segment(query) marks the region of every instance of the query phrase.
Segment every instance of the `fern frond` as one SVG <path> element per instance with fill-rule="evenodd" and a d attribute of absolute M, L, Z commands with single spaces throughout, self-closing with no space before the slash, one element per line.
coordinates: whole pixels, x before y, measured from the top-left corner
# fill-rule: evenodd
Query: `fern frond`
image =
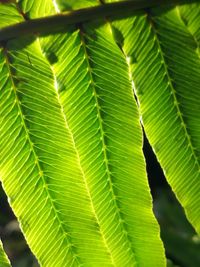
<path fill-rule="evenodd" d="M 165 266 L 164 251 L 159 235 L 159 228 L 152 211 L 152 202 L 146 176 L 144 158 L 142 152 L 142 132 L 127 65 L 123 54 L 114 41 L 110 26 L 100 22 L 94 25 L 88 24 L 68 27 L 66 33 L 44 38 L 22 38 L 10 41 L 2 47 L 0 57 L 1 74 L 0 79 L 0 105 L 1 130 L 0 147 L 2 158 L 0 169 L 5 190 L 10 199 L 10 203 L 19 220 L 28 243 L 42 266 L 66 267 L 71 266 L 153 266 Z M 30 9 L 30 14 L 38 13 L 40 9 Z"/>
<path fill-rule="evenodd" d="M 135 92 L 138 98 L 142 119 L 147 136 L 160 162 L 166 176 L 169 182 L 186 211 L 187 215 L 189 219 L 196 229 L 200 234 L 200 222 L 199 218 L 200 210 L 200 140 L 200 117 L 198 112 L 200 104 L 199 83 L 200 85 L 200 61 L 197 44 L 199 27 L 198 18 L 195 14 L 196 10 L 194 10 L 185 15 L 191 22 L 186 26 L 180 15 L 180 11 L 177 7 L 173 9 L 152 9 L 147 12 L 142 12 L 135 17 L 115 23 L 124 38 L 124 44 L 123 49 L 128 58 L 128 63 L 130 66 L 135 87 Z M 196 19 L 192 19 L 192 13 Z"/>

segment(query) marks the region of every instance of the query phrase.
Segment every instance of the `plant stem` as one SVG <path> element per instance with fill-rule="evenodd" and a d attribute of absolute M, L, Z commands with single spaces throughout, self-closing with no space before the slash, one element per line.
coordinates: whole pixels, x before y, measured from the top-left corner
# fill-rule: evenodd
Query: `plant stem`
<path fill-rule="evenodd" d="M 143 9 L 157 6 L 181 4 L 196 2 L 199 0 L 162 0 L 162 2 L 159 0 L 130 0 L 128 1 L 118 2 L 101 5 L 96 6 L 72 11 L 45 17 L 41 18 L 33 19 L 22 22 L 9 26 L 0 29 L 0 42 L 26 35 L 35 34 L 48 34 L 62 31 L 66 29 L 66 25 L 70 25 L 89 21 L 99 19 L 104 17 L 115 16 L 125 17 L 128 15 L 133 15 L 133 11 L 135 11 Z"/>

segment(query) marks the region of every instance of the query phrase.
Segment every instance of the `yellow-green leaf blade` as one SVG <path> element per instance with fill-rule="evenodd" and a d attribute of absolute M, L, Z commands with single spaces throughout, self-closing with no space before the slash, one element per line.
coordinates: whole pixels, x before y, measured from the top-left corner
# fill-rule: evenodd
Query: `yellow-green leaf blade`
<path fill-rule="evenodd" d="M 49 48 L 44 52 L 51 57 L 58 58 L 57 62 L 52 63 L 56 78 L 61 101 L 80 156 L 80 162 L 85 173 L 96 215 L 107 246 L 113 258 L 113 262 L 117 266 L 135 264 L 135 266 L 146 264 L 150 266 L 164 266 L 163 249 L 158 240 L 158 230 L 152 219 L 152 211 L 147 209 L 150 205 L 148 193 L 143 188 L 147 188 L 144 161 L 142 154 L 141 131 L 137 109 L 129 79 L 129 72 L 123 55 L 113 40 L 109 23 L 104 26 L 87 24 L 75 31 L 68 40 L 63 34 L 49 40 Z M 108 203 L 113 203 L 112 208 L 116 212 L 116 217 L 111 218 L 105 215 L 110 213 L 107 207 Z M 138 246 L 140 238 L 139 232 L 143 232 L 143 246 Z M 94 197 L 95 194 L 102 200 L 100 208 Z M 148 254 L 155 254 L 152 261 L 147 263 Z M 137 193 L 142 191 L 141 199 L 134 199 Z M 95 184 L 106 191 L 101 190 L 97 195 Z M 97 144 L 102 152 L 98 154 L 95 148 Z M 104 185 L 103 174 L 108 182 Z M 124 244 L 124 252 L 121 248 L 122 239 Z M 142 222 L 141 215 L 145 214 L 144 222 Z M 116 218 L 121 221 L 125 223 L 116 223 Z M 90 125 L 92 121 L 94 125 L 93 131 Z M 155 229 L 151 235 L 149 228 Z M 88 149 L 93 153 L 89 157 Z M 122 235 L 126 231 L 127 239 Z M 140 223 L 135 222 L 140 216 Z M 72 59 L 75 54 L 77 60 Z M 101 214 L 103 208 L 106 213 Z M 97 156 L 97 165 L 94 161 Z M 94 140 L 93 144 L 88 140 Z M 107 198 L 107 204 L 103 202 Z M 76 120 L 75 114 L 79 115 Z M 91 170 L 87 167 L 91 165 Z M 113 234 L 109 233 L 108 228 Z M 99 165 L 102 168 L 95 167 Z M 129 179 L 125 180 L 128 175 Z"/>
<path fill-rule="evenodd" d="M 200 135 L 200 117 L 198 112 L 200 104 L 199 84 L 200 82 L 200 62 L 198 54 L 196 51 L 196 42 L 193 36 L 184 23 L 181 18 L 177 8 L 170 10 L 165 9 L 151 10 L 147 13 L 141 13 L 140 16 L 126 20 L 117 24 L 124 38 L 124 49 L 131 67 L 133 79 L 135 86 L 135 91 L 138 98 L 144 127 L 150 142 L 161 164 L 167 179 L 184 207 L 190 221 L 199 233 L 200 231 L 200 172 L 199 167 L 200 145 L 199 137 Z"/>
<path fill-rule="evenodd" d="M 1 240 L 0 242 L 0 266 L 3 267 L 11 267 L 11 266 L 7 257 L 7 256 L 4 251 L 3 246 Z"/>
<path fill-rule="evenodd" d="M 1 28 L 23 21 L 23 17 L 22 16 L 17 9 L 16 5 L 11 3 L 4 4 L 0 2 L 0 28 Z"/>
<path fill-rule="evenodd" d="M 30 247 L 39 259 L 41 266 L 54 266 L 58 267 L 69 266 L 165 266 L 164 253 L 159 236 L 159 229 L 152 212 L 151 199 L 146 177 L 144 159 L 142 153 L 142 134 L 137 109 L 129 79 L 129 71 L 122 53 L 113 40 L 109 25 L 101 26 L 97 24 L 75 29 L 71 28 L 64 34 L 51 39 L 53 46 L 48 47 L 49 40 L 22 39 L 10 42 L 3 48 L 1 56 L 2 73 L 1 92 L 1 118 L 3 122 L 0 145 L 2 149 L 4 158 L 1 166 L 2 178 L 7 193 L 10 197 L 11 204 L 18 217 Z M 30 16 L 35 16 L 36 8 Z"/>

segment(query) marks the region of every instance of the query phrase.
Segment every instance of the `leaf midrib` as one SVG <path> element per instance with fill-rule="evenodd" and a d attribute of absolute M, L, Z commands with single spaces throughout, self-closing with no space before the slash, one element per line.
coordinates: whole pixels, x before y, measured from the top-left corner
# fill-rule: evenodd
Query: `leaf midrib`
<path fill-rule="evenodd" d="M 110 257 L 113 264 L 115 267 L 114 260 L 110 251 L 105 237 L 102 231 L 101 232 L 101 227 L 100 222 L 97 215 L 93 202 L 92 197 L 90 191 L 85 173 L 82 166 L 79 153 L 74 137 L 71 129 L 69 125 L 68 120 L 64 111 L 64 110 L 60 97 L 59 91 L 57 90 L 56 89 L 56 93 L 59 105 L 60 105 L 61 113 L 65 123 L 65 126 L 71 138 L 72 144 L 77 157 L 77 160 L 78 166 L 82 175 L 85 186 L 90 202 L 93 214 L 99 226 L 99 229 L 105 246 L 109 252 Z M 56 75 L 54 70 L 52 66 L 51 67 L 54 79 L 56 82 Z"/>
<path fill-rule="evenodd" d="M 108 163 L 109 162 L 107 153 L 107 149 L 105 141 L 105 133 L 103 124 L 103 120 L 101 116 L 101 114 L 100 107 L 96 90 L 95 86 L 95 82 L 93 78 L 92 69 L 90 65 L 90 61 L 85 40 L 83 30 L 79 27 L 79 32 L 83 49 L 84 51 L 86 62 L 88 67 L 88 71 L 90 78 L 91 84 L 90 82 L 92 89 L 93 87 L 93 95 L 95 100 L 97 113 L 99 122 L 101 137 L 102 141 L 103 153 L 105 162 L 107 177 L 108 175 L 109 185 L 116 212 L 118 214 L 119 218 L 120 219 L 119 224 L 121 224 L 122 228 L 126 234 L 127 238 L 127 243 L 132 253 L 132 257 L 134 260 L 134 262 L 136 262 L 136 258 L 131 245 L 128 235 L 128 233 L 124 224 L 124 222 L 117 204 L 116 197 L 112 183 L 112 179 L 110 174 L 111 172 Z"/>

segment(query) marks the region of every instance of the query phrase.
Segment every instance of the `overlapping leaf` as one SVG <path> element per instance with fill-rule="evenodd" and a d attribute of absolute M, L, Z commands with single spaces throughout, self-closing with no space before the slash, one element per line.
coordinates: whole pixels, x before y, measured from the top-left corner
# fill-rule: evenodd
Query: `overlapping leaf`
<path fill-rule="evenodd" d="M 121 35 L 123 40 L 122 46 L 132 73 L 132 77 L 135 87 L 135 92 L 138 98 L 142 119 L 146 133 L 160 162 L 166 176 L 169 182 L 185 209 L 189 219 L 196 229 L 199 234 L 200 230 L 200 170 L 199 166 L 200 148 L 200 117 L 199 113 L 200 101 L 200 95 L 199 91 L 200 77 L 199 36 L 199 14 L 198 16 L 199 5 L 190 9 L 188 6 L 187 13 L 185 7 L 181 7 L 160 9 L 154 9 L 138 13 L 138 16 L 121 21 L 114 24 Z"/>
<path fill-rule="evenodd" d="M 198 4 L 189 4 L 191 5 L 186 5 L 180 6 L 177 8 L 180 16 L 183 22 L 193 37 L 195 42 L 196 42 L 197 48 L 197 52 L 200 58 L 200 18 L 200 5 Z"/>

